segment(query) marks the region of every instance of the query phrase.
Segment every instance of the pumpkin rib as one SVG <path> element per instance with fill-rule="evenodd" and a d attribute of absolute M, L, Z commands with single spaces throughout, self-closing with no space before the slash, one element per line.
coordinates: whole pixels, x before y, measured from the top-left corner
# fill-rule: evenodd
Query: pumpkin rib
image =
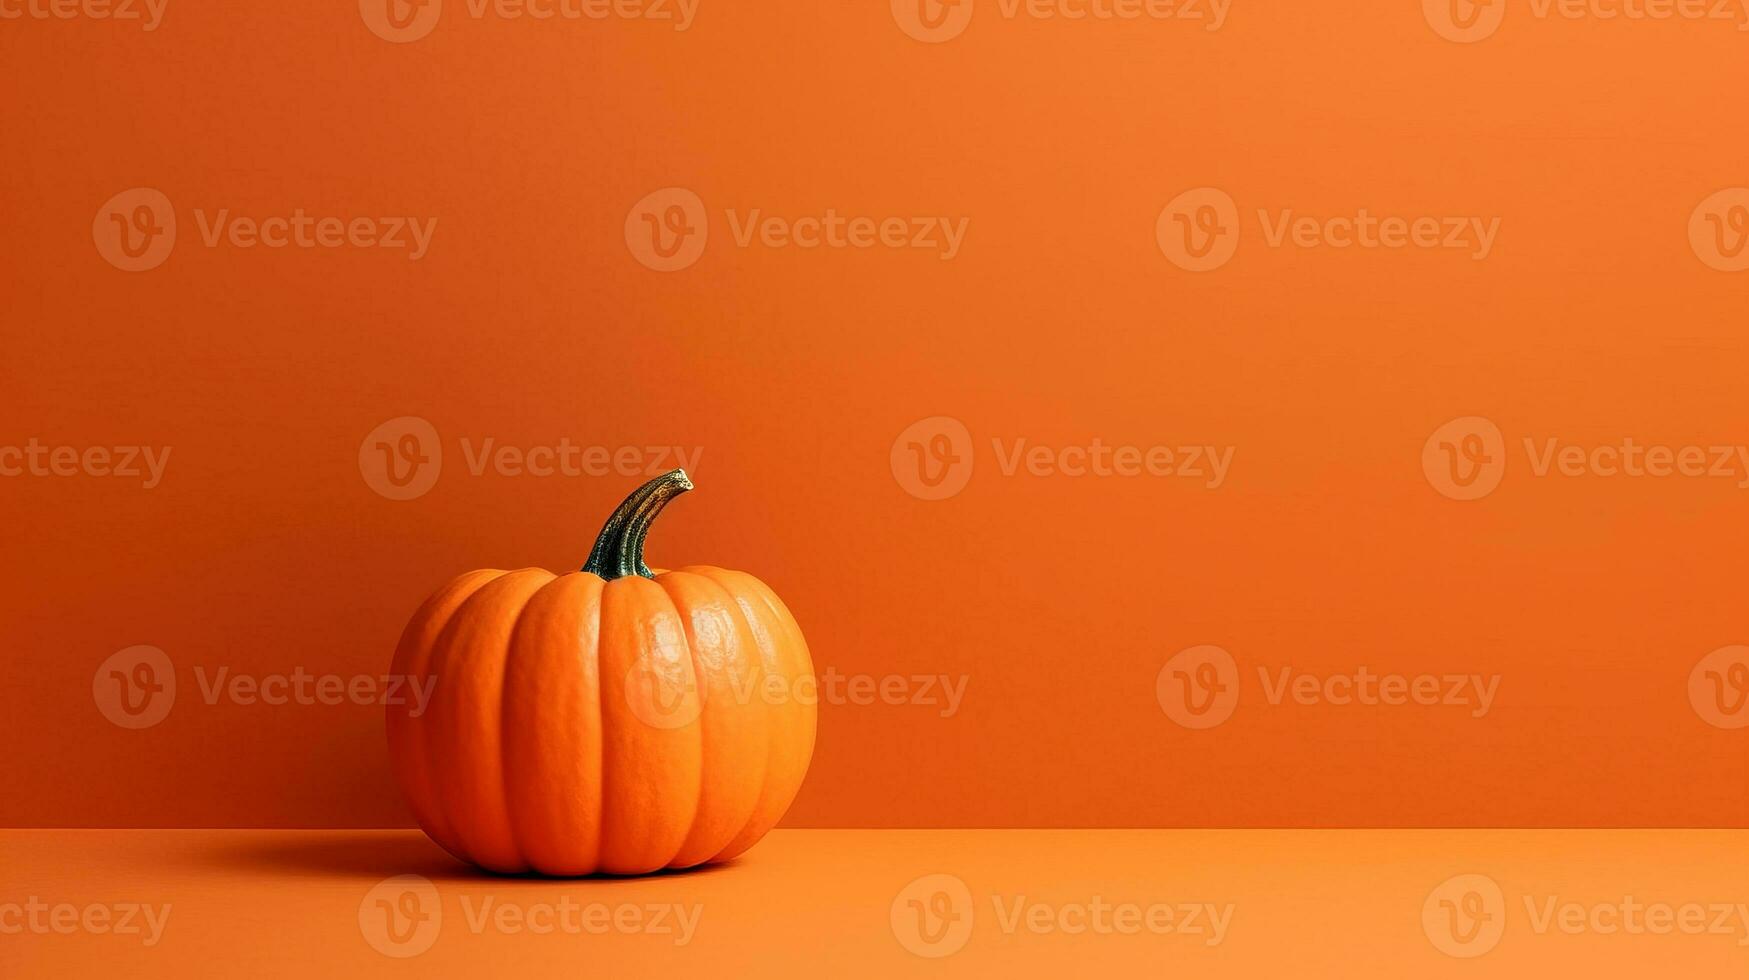
<path fill-rule="evenodd" d="M 766 733 L 765 752 L 761 755 L 759 788 L 752 805 L 737 829 L 712 858 L 713 863 L 729 860 L 746 847 L 736 849 L 736 845 L 748 836 L 750 828 L 759 822 L 773 776 L 772 758 L 780 749 L 778 743 L 786 736 L 779 723 L 779 713 L 784 705 L 761 696 L 762 720 Z M 762 632 L 769 635 L 763 624 L 756 622 L 728 576 L 727 570 L 714 566 L 704 566 L 707 571 L 699 573 L 714 582 L 731 598 L 733 612 L 745 626 L 757 654 L 761 684 L 772 673 L 766 661 L 765 651 L 759 639 Z M 781 697 L 787 698 L 795 695 L 793 677 L 781 671 L 777 674 L 785 685 Z M 762 830 L 753 840 L 764 835 Z"/>
<path fill-rule="evenodd" d="M 592 830 L 595 840 L 591 864 L 585 873 L 597 873 L 602 866 L 605 843 L 605 808 L 608 785 L 606 776 L 608 763 L 604 733 L 607 719 L 603 703 L 603 679 L 600 672 L 600 651 L 606 601 L 605 589 L 607 581 L 603 578 L 593 612 L 595 645 L 580 652 L 594 670 L 594 711 L 597 723 L 593 748 L 596 761 L 596 808 L 578 816 L 594 823 Z"/>
<path fill-rule="evenodd" d="M 698 692 L 684 626 L 668 594 L 648 578 L 629 576 L 610 580 L 603 591 L 600 663 L 604 763 L 600 870 L 615 874 L 642 874 L 662 868 L 676 856 L 697 813 L 703 747 L 695 708 Z M 663 691 L 679 691 L 678 716 L 688 720 L 667 725 L 668 717 L 656 717 L 654 703 L 639 714 L 647 687 L 627 692 L 635 675 L 641 685 L 659 674 Z"/>
<path fill-rule="evenodd" d="M 766 779 L 756 811 L 716 860 L 727 861 L 748 849 L 774 827 L 791 805 L 805 777 L 816 734 L 817 705 L 799 702 L 796 685 L 803 672 L 812 675 L 811 659 L 796 623 L 783 607 L 773 605 L 769 588 L 750 574 L 709 566 L 698 566 L 693 569 L 716 580 L 735 596 L 755 631 L 767 671 L 774 671 L 784 678 L 786 697 L 765 707 L 772 737 L 768 743 Z"/>
<path fill-rule="evenodd" d="M 416 717 L 411 714 L 410 703 L 388 706 L 386 732 L 395 772 L 416 820 L 441 847 L 462 861 L 473 863 L 448 822 L 436 787 L 427 737 L 430 701 L 425 704 L 426 710 Z M 437 675 L 429 669 L 434 641 L 471 595 L 506 572 L 498 569 L 481 569 L 458 576 L 432 595 L 411 618 L 400 642 L 390 671 L 403 680 L 403 687 L 422 685 Z"/>
<path fill-rule="evenodd" d="M 500 576 L 471 596 L 440 635 L 434 650 L 440 683 L 432 704 L 435 757 L 448 761 L 451 791 L 443 795 L 449 819 L 476 864 L 501 873 L 520 873 L 528 867 L 515 841 L 509 817 L 502 758 L 502 690 L 504 667 L 515 625 L 531 596 L 555 576 L 543 569 L 525 568 Z"/>
<path fill-rule="evenodd" d="M 596 672 L 602 580 L 594 574 L 575 572 L 553 578 L 530 598 L 519 616 L 504 667 L 502 764 L 512 828 L 526 862 L 541 874 L 578 875 L 590 873 L 599 859 L 600 838 L 588 821 L 576 818 L 601 810 L 599 681 Z"/>
<path fill-rule="evenodd" d="M 699 695 L 699 722 L 701 743 L 700 800 L 684 841 L 666 866 L 672 868 L 692 867 L 710 861 L 737 836 L 757 807 L 763 788 L 769 734 L 764 706 L 756 703 L 762 696 L 757 645 L 734 597 L 716 581 L 692 572 L 679 571 L 660 574 L 656 580 L 679 611 L 687 634 Z M 757 759 L 757 768 L 742 760 Z"/>
<path fill-rule="evenodd" d="M 770 671 L 768 650 L 771 646 L 769 630 L 753 617 L 731 578 L 725 574 L 727 570 L 714 566 L 688 566 L 682 570 L 698 574 L 715 582 L 731 596 L 738 612 L 747 624 L 760 656 L 762 674 Z M 777 735 L 772 713 L 774 707 L 761 701 L 766 710 L 767 727 L 773 738 L 768 742 L 759 795 L 742 825 L 712 860 L 723 861 L 733 857 L 730 848 L 741 840 L 760 819 L 762 805 L 768 790 L 767 784 L 772 779 L 771 766 L 772 758 L 778 749 L 773 743 Z"/>

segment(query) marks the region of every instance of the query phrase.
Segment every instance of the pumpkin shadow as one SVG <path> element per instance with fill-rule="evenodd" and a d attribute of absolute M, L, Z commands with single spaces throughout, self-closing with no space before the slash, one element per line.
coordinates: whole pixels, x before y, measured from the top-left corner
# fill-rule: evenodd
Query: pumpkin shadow
<path fill-rule="evenodd" d="M 504 875 L 480 869 L 454 858 L 419 831 L 383 830 L 328 830 L 285 833 L 242 841 L 214 854 L 213 861 L 229 871 L 278 876 L 356 879 L 373 882 L 398 875 L 418 875 L 436 882 L 528 884 L 589 883 L 605 886 L 654 878 L 702 876 L 733 867 L 734 861 L 685 869 L 663 870 L 640 876 L 593 875 L 580 877 L 553 877 L 536 874 Z"/>

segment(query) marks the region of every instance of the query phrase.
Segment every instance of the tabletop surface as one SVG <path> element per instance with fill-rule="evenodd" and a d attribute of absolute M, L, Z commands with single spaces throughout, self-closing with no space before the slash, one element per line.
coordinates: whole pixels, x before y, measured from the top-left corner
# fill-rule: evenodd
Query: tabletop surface
<path fill-rule="evenodd" d="M 1696 979 L 1749 977 L 1749 831 L 1487 831 L 779 830 L 731 865 L 644 878 L 562 880 L 494 877 L 456 863 L 416 831 L 112 830 L 0 830 L 0 976 L 670 976 L 689 969 L 725 976 L 1049 975 L 1340 976 L 1679 976 Z"/>

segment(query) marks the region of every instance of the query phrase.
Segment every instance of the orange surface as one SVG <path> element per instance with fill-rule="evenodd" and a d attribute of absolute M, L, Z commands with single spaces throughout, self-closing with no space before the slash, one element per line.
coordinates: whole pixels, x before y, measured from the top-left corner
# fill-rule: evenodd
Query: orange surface
<path fill-rule="evenodd" d="M 1693 980 L 1739 979 L 1749 967 L 1749 842 L 1741 832 L 778 831 L 732 865 L 642 879 L 538 880 L 485 877 L 462 868 L 418 834 L 404 831 L 0 832 L 0 928 L 24 929 L 0 937 L 0 972 L 9 977 L 245 975 L 259 977 L 587 975 L 666 976 L 689 970 L 729 976 L 1159 976 L 1161 972 L 1208 977 L 1681 977 Z M 116 934 L 128 902 L 154 909 L 131 914 L 140 933 Z M 29 931 L 31 896 L 46 927 Z"/>
<path fill-rule="evenodd" d="M 0 24 L 0 60 L 15 83 L 0 110 L 2 452 L 0 614 L 8 657 L 0 825 L 406 826 L 375 703 L 262 703 L 252 692 L 328 676 L 367 701 L 408 616 L 430 591 L 469 567 L 578 568 L 602 517 L 647 471 L 686 456 L 700 488 L 663 517 L 650 560 L 744 568 L 773 586 L 802 624 L 829 694 L 792 826 L 1749 826 L 1749 657 L 1709 653 L 1749 641 L 1741 578 L 1749 524 L 1740 459 L 1726 478 L 1618 475 L 1603 446 L 1730 447 L 1745 443 L 1744 229 L 1749 139 L 1738 99 L 1749 36 L 1733 21 L 1539 16 L 1518 2 L 1485 40 L 1453 41 L 1439 3 L 1224 3 L 1225 22 L 1041 18 L 999 0 L 954 9 L 937 44 L 903 3 L 701 3 L 690 22 L 512 17 L 454 0 L 397 27 L 372 5 L 172 1 L 160 23 L 27 16 Z M 1335 703 L 1362 668 L 1406 685 L 1423 674 L 1497 680 L 1491 706 Z M 1456 218 L 1470 249 L 1333 243 L 1407 236 L 1425 218 Z M 138 645 L 161 651 L 177 700 L 146 728 L 111 724 L 164 682 Z M 1214 727 L 1186 727 L 1166 707 L 1186 699 L 1235 711 Z M 1580 452 L 1579 476 L 1539 466 L 1549 442 Z M 129 446 L 169 450 L 129 467 L 88 450 Z"/>

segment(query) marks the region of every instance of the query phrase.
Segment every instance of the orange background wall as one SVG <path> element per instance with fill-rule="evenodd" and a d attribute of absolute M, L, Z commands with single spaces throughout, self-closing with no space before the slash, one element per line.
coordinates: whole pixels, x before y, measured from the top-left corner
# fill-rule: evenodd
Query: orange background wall
<path fill-rule="evenodd" d="M 963 705 L 829 703 L 792 826 L 1749 825 L 1749 709 L 1707 711 L 1688 685 L 1709 652 L 1749 640 L 1743 589 L 1749 510 L 1737 478 L 1536 476 L 1522 444 L 1715 446 L 1749 442 L 1743 399 L 1749 278 L 1688 234 L 1703 199 L 1749 182 L 1749 131 L 1739 93 L 1749 40 L 1736 23 L 1542 18 L 1515 2 L 1494 36 L 1469 45 L 1442 38 L 1419 3 L 1232 3 L 1225 23 L 1006 18 L 999 0 L 978 0 L 965 33 L 938 44 L 914 40 L 886 4 L 702 2 L 688 31 L 648 21 L 478 18 L 452 0 L 429 35 L 400 45 L 378 38 L 354 4 L 240 4 L 171 0 L 158 29 L 90 19 L 0 22 L 4 329 L 0 444 L 172 447 L 161 485 L 93 476 L 3 476 L 4 825 L 400 825 L 409 821 L 388 773 L 378 706 L 206 704 L 196 675 L 384 672 L 401 625 L 428 591 L 470 567 L 579 566 L 604 515 L 639 478 L 471 475 L 464 445 L 687 446 L 700 489 L 669 509 L 652 540 L 652 564 L 714 563 L 754 571 L 783 595 L 805 628 L 820 672 L 963 678 Z M 1501 219 L 1492 252 L 1271 247 L 1258 210 Z M 950 216 L 969 220 L 961 250 L 739 247 L 731 221 L 762 215 Z M 1498 675 L 1492 708 L 1272 703 L 1257 672 L 1353 673 Z M 1227 479 L 1006 474 L 991 439 L 1041 445 L 1231 446 Z M 430 249 L 207 247 L 202 219 L 322 216 L 436 218 Z M 93 674 L 109 655 L 140 643 L 165 651 L 179 686 L 169 717 L 137 732 L 112 725 L 94 704 Z M 429 421 L 443 446 L 440 476 L 424 496 L 396 502 L 372 490 L 359 446 L 380 423 L 409 415 Z M 670 186 L 692 190 L 707 209 L 708 243 L 690 268 L 652 272 L 627 242 L 634 204 Z M 137 186 L 158 189 L 176 210 L 175 249 L 155 270 L 120 272 L 100 252 L 105 201 Z M 1220 269 L 1186 272 L 1155 236 L 1162 207 L 1202 186 L 1234 201 L 1238 249 Z M 1422 453 L 1436 428 L 1475 415 L 1499 427 L 1505 478 L 1481 500 L 1450 500 Z M 974 465 L 961 493 L 935 502 L 907 492 L 905 430 L 934 415 L 963 422 Z M 1174 721 L 1169 658 L 1203 644 L 1229 652 L 1239 703 L 1225 723 L 1200 731 Z M 1723 684 L 1743 656 L 1710 660 Z"/>

